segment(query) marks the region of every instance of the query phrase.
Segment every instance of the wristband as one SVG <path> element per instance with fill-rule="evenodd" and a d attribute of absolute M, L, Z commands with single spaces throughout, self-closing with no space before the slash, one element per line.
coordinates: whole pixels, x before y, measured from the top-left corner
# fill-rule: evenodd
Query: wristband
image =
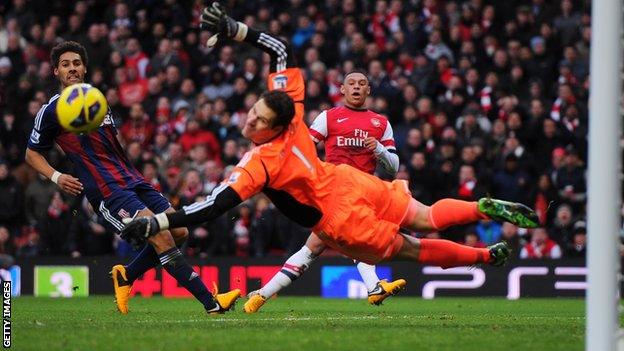
<path fill-rule="evenodd" d="M 165 230 L 169 229 L 169 221 L 166 213 L 162 213 L 155 215 L 154 218 L 158 224 L 159 227 L 159 231 Z"/>
<path fill-rule="evenodd" d="M 57 172 L 59 171 L 54 171 L 53 175 L 51 176 L 50 180 L 56 184 L 58 184 L 58 179 L 61 175 L 63 173 Z"/>
<path fill-rule="evenodd" d="M 238 26 L 237 25 L 237 30 L 233 37 L 234 40 L 237 41 L 242 41 L 246 38 L 248 30 L 248 26 L 245 24 L 241 22 L 237 22 Z"/>

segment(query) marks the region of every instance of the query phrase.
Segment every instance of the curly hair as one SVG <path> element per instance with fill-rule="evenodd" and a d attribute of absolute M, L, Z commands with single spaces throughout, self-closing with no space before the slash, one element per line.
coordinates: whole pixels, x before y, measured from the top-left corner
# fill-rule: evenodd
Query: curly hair
<path fill-rule="evenodd" d="M 86 50 L 84 46 L 77 42 L 73 41 L 66 41 L 60 43 L 53 47 L 50 54 L 51 58 L 51 63 L 53 67 L 58 67 L 61 55 L 67 52 L 73 52 L 79 54 L 84 66 L 87 67 L 88 65 L 88 58 Z"/>

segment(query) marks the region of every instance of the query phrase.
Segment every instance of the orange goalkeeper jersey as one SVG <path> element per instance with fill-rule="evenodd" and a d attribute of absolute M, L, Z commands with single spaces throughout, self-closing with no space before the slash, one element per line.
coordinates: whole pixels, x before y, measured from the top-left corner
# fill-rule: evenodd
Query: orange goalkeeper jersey
<path fill-rule="evenodd" d="M 395 234 L 405 213 L 410 196 L 406 185 L 399 181 L 389 183 L 347 165 L 338 166 L 321 161 L 318 157 L 308 129 L 303 120 L 304 112 L 303 108 L 304 86 L 303 78 L 298 68 L 289 68 L 269 75 L 269 89 L 281 89 L 288 93 L 295 102 L 295 116 L 287 131 L 277 138 L 268 143 L 256 146 L 244 156 L 226 182 L 244 200 L 260 192 L 265 193 L 281 212 L 302 226 L 311 228 L 316 226 L 325 215 L 323 223 L 328 223 L 329 217 L 336 217 L 336 211 L 342 211 L 348 218 L 351 211 L 358 211 L 359 207 L 372 209 L 375 213 L 368 213 L 371 217 L 387 221 L 392 228 L 386 228 L 389 234 Z M 333 231 L 323 225 L 314 230 Z M 350 205 L 342 206 L 346 200 L 352 201 Z M 340 232 L 348 235 L 343 227 Z M 351 223 L 357 226 L 362 223 Z"/>
<path fill-rule="evenodd" d="M 243 201 L 260 192 L 264 192 L 284 214 L 305 227 L 312 227 L 321 219 L 323 212 L 323 201 L 331 192 L 331 182 L 330 169 L 335 166 L 320 161 L 308 129 L 304 122 L 304 112 L 303 103 L 305 88 L 303 77 L 299 68 L 288 68 L 279 72 L 271 73 L 268 80 L 269 90 L 279 89 L 285 91 L 295 102 L 295 115 L 287 130 L 277 138 L 267 143 L 256 146 L 244 155 L 226 183 L 236 191 Z"/>

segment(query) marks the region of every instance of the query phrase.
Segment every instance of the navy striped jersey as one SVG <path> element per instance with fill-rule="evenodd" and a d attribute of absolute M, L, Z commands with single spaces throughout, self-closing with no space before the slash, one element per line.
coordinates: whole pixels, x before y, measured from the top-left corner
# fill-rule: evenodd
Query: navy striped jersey
<path fill-rule="evenodd" d="M 102 200 L 114 194 L 116 190 L 130 188 L 145 181 L 140 172 L 130 163 L 116 137 L 117 131 L 114 125 L 110 108 L 100 127 L 89 133 L 77 135 L 63 129 L 58 122 L 56 110 L 56 105 L 59 95 L 57 94 L 50 99 L 48 103 L 43 105 L 37 114 L 27 147 L 35 151 L 44 152 L 51 149 L 55 141 L 73 164 L 75 175 L 83 185 L 85 194 L 92 204 L 97 204 Z"/>

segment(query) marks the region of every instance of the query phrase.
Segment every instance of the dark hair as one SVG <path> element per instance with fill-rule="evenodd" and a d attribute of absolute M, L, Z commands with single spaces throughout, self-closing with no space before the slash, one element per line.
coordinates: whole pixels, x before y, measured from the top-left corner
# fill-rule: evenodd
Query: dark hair
<path fill-rule="evenodd" d="M 67 52 L 73 52 L 79 54 L 81 58 L 83 64 L 86 68 L 88 65 L 88 58 L 86 50 L 84 46 L 74 41 L 66 41 L 58 44 L 52 48 L 50 56 L 51 56 L 51 63 L 54 68 L 58 67 L 61 55 Z"/>
<path fill-rule="evenodd" d="M 284 126 L 285 127 L 289 125 L 293 118 L 295 113 L 294 103 L 291 97 L 285 92 L 277 90 L 274 90 L 263 93 L 261 97 L 267 105 L 276 115 L 272 122 L 272 128 L 280 126 Z"/>
<path fill-rule="evenodd" d="M 359 73 L 363 75 L 366 79 L 368 82 L 369 80 L 367 73 L 364 70 L 356 68 L 348 72 L 344 75 L 344 79 L 346 80 L 346 78 L 350 75 L 355 73 Z"/>

